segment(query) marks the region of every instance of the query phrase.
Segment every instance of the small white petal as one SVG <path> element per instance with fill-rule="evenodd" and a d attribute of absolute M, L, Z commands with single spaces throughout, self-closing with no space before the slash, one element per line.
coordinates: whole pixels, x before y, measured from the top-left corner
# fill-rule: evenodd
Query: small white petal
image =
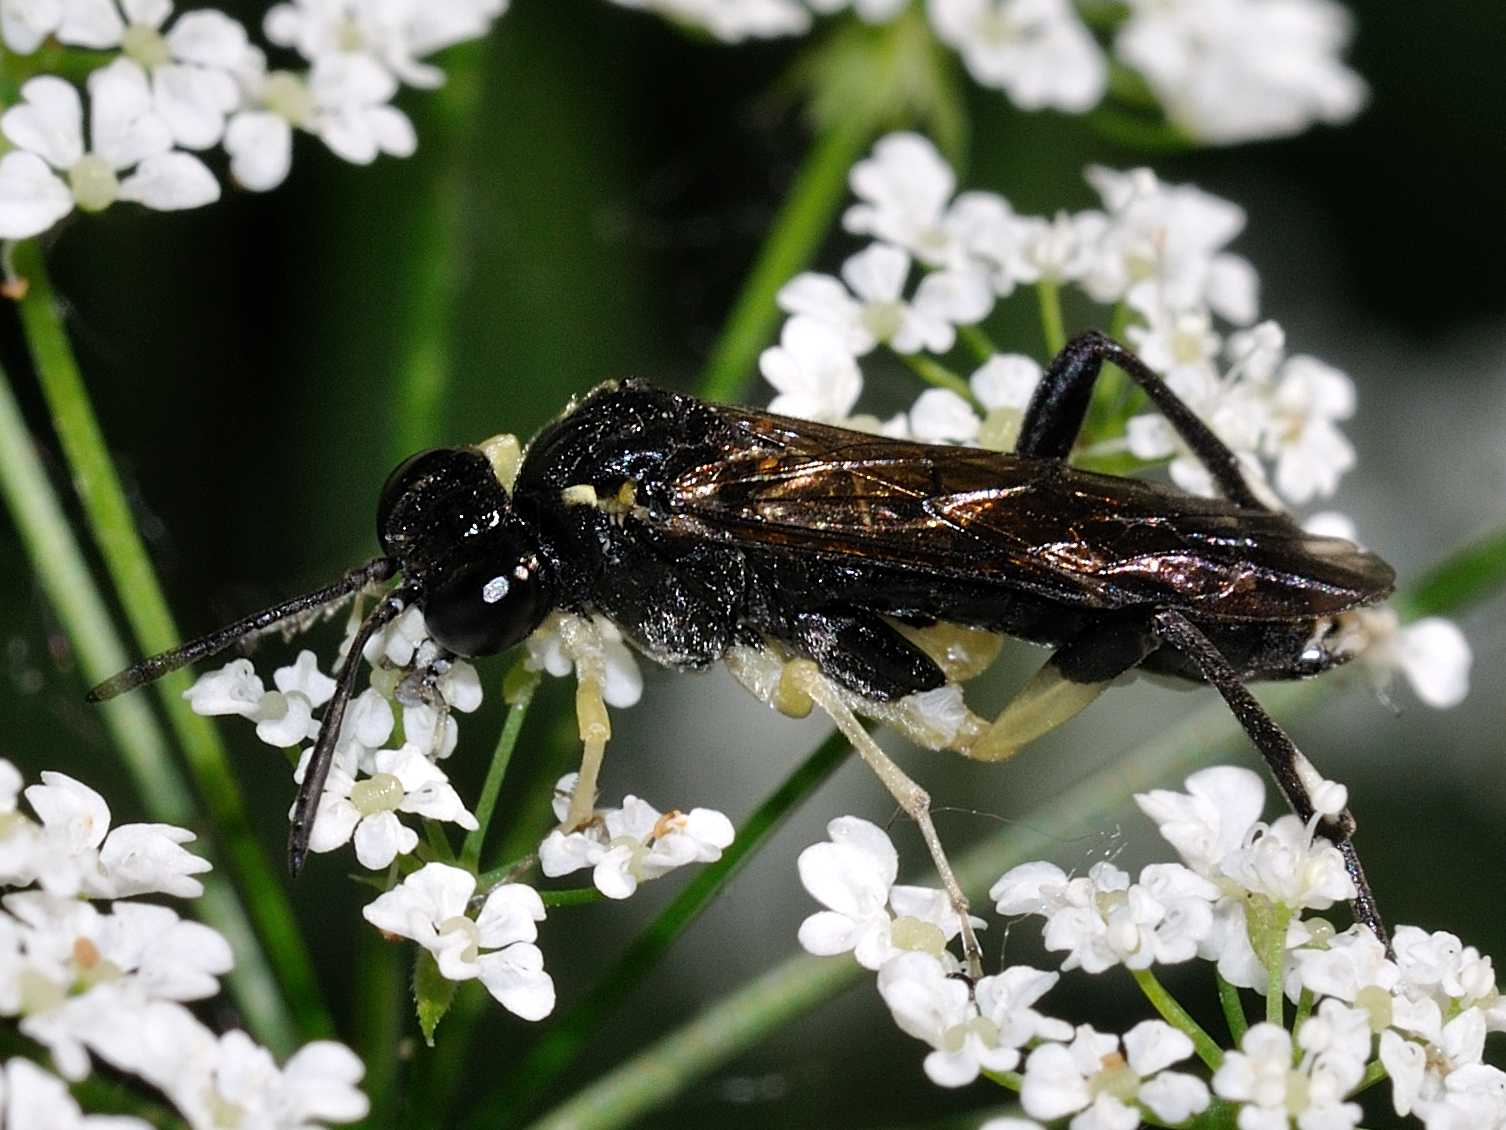
<path fill-rule="evenodd" d="M 62 19 L 64 6 L 62 0 L 0 0 L 0 41 L 13 52 L 19 55 L 32 54 L 58 28 Z"/>
<path fill-rule="evenodd" d="M 519 943 L 496 952 L 482 955 L 479 960 L 480 978 L 494 998 L 510 1011 L 526 1020 L 540 1020 L 552 1013 L 555 1003 L 555 991 L 552 979 L 543 969 L 543 955 L 536 945 Z"/>
<path fill-rule="evenodd" d="M 175 59 L 232 72 L 241 66 L 248 46 L 247 32 L 240 23 L 217 10 L 203 9 L 185 13 L 178 18 L 165 37 Z"/>
<path fill-rule="evenodd" d="M 397 854 L 409 854 L 417 845 L 417 833 L 401 824 L 393 812 L 381 812 L 362 818 L 355 828 L 353 838 L 357 858 L 363 866 L 371 870 L 379 870 L 389 866 Z"/>
<path fill-rule="evenodd" d="M 981 421 L 965 399 L 950 389 L 933 388 L 922 392 L 911 409 L 909 416 L 911 433 L 919 440 L 933 443 L 951 441 L 966 443 L 977 437 Z"/>
<path fill-rule="evenodd" d="M 1473 655 L 1467 640 L 1456 624 L 1444 618 L 1429 617 L 1402 628 L 1397 644 L 1402 671 L 1418 696 L 1428 706 L 1444 710 L 1459 704 L 1467 695 Z"/>
<path fill-rule="evenodd" d="M 167 211 L 197 208 L 218 200 L 220 195 L 219 185 L 203 162 L 188 153 L 169 152 L 147 157 L 141 161 L 134 173 L 122 179 L 120 185 L 120 199 L 133 200 L 153 209 Z"/>
<path fill-rule="evenodd" d="M 8 109 L 0 119 L 0 127 L 12 143 L 39 156 L 59 170 L 66 172 L 83 155 L 82 106 L 77 91 L 72 85 L 56 77 L 46 75 L 26 81 L 21 88 L 23 102 Z"/>
<path fill-rule="evenodd" d="M 46 231 L 74 209 L 74 198 L 67 184 L 53 173 L 46 162 L 32 153 L 13 151 L 0 158 L 0 239 L 7 240 L 28 238 Z"/>
<path fill-rule="evenodd" d="M 1009 408 L 1022 410 L 1027 407 L 1041 379 L 1042 371 L 1035 359 L 1019 354 L 999 354 L 992 357 L 973 373 L 969 381 L 974 396 L 988 409 Z"/>
<path fill-rule="evenodd" d="M 62 42 L 70 45 L 102 49 L 119 46 L 125 30 L 125 25 L 113 0 L 65 0 L 63 19 L 56 36 Z"/>

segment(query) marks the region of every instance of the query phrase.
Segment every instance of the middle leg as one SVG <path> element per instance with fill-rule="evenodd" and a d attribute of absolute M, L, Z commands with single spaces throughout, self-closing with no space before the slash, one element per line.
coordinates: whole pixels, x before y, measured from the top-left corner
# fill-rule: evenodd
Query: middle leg
<path fill-rule="evenodd" d="M 959 919 L 967 973 L 976 982 L 983 973 L 982 952 L 969 917 L 969 902 L 951 866 L 931 817 L 929 794 L 900 768 L 878 745 L 849 708 L 840 691 L 811 660 L 794 660 L 787 665 L 785 678 L 828 715 L 920 830 L 946 892 Z"/>

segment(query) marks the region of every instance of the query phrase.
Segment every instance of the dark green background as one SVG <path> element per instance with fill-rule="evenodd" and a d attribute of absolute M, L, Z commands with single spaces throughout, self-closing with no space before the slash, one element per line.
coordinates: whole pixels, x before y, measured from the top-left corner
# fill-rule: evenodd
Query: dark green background
<path fill-rule="evenodd" d="M 414 160 L 350 168 L 301 138 L 289 184 L 265 197 L 235 192 L 203 212 L 167 216 L 122 209 L 70 224 L 49 250 L 87 378 L 183 632 L 207 630 L 231 615 L 322 581 L 374 551 L 374 495 L 398 454 L 393 390 L 437 190 L 456 192 L 465 256 L 453 303 L 453 373 L 432 438 L 457 443 L 507 429 L 527 436 L 577 392 L 608 376 L 637 375 L 689 388 L 809 141 L 794 105 L 770 93 L 802 44 L 719 46 L 603 3 L 519 0 L 482 47 L 480 112 L 464 133 L 437 121 L 432 97 L 404 94 L 422 140 Z M 1261 270 L 1264 313 L 1284 323 L 1292 349 L 1315 353 L 1356 377 L 1360 463 L 1335 500 L 1406 579 L 1505 516 L 1506 186 L 1501 122 L 1506 103 L 1506 11 L 1491 3 L 1417 6 L 1358 2 L 1354 64 L 1374 86 L 1373 104 L 1355 124 L 1283 142 L 1149 158 L 1166 180 L 1190 180 L 1249 209 L 1249 231 L 1235 246 Z M 1499 895 L 1506 806 L 1501 673 L 1506 643 L 1497 602 L 1463 618 L 1477 655 L 1473 695 L 1461 709 L 1435 715 L 1398 688 L 1395 713 L 1356 684 L 1294 730 L 1323 768 L 1350 783 L 1372 877 L 1390 918 L 1453 930 L 1490 952 L 1506 942 Z M 895 1031 L 867 986 L 690 1090 L 670 1117 L 695 1126 L 911 1125 L 995 1100 L 988 1087 L 940 1094 L 919 1073 L 922 1048 Z M 814 906 L 797 886 L 793 856 L 840 812 L 887 820 L 893 808 L 857 766 L 847 766 L 734 885 L 570 1076 L 584 1082 L 794 948 L 795 926 Z M 721 678 L 650 674 L 644 704 L 619 716 L 603 794 L 640 793 L 661 806 L 713 804 L 739 819 L 781 779 L 818 730 L 770 719 Z M 65 768 L 107 793 L 120 821 L 144 817 L 73 672 L 67 646 L 6 526 L 0 572 L 9 612 L 0 634 L 0 752 L 28 772 Z M 944 807 L 942 834 L 958 844 L 1015 818 L 1203 697 L 1136 687 L 1108 694 L 1089 714 L 1003 770 L 918 755 L 907 760 Z M 967 186 L 1001 190 L 1022 213 L 1091 206 L 1082 165 L 1145 163 L 1069 117 L 1016 114 L 996 91 L 972 91 Z M 566 1004 L 586 991 L 603 959 L 668 897 L 676 878 L 623 905 L 556 912 L 541 941 Z M 349 999 L 362 891 L 344 880 L 348 859 L 320 859 L 293 889 L 337 1010 Z M 225 725 L 261 835 L 275 856 L 284 837 L 288 776 L 245 725 Z M 476 1098 L 532 1033 L 498 1008 L 469 1052 L 440 1041 L 440 1056 L 471 1056 L 461 1094 Z M 1128 810 L 1097 839 L 1062 843 L 1056 858 L 1076 867 L 1123 848 L 1126 864 L 1162 855 L 1147 825 Z M 55 448 L 9 312 L 0 310 L 0 353 L 55 468 Z M 449 766 L 473 797 L 499 721 L 494 695 Z M 1142 1016 L 1123 977 L 1109 975 L 1082 1001 L 1083 1016 L 1121 1029 Z M 564 754 L 545 708 L 525 732 L 519 766 L 546 780 Z M 1009 347 L 1041 352 L 1028 297 L 999 325 Z M 835 232 L 822 258 L 832 267 L 858 244 Z M 873 403 L 896 402 L 908 385 L 881 377 Z M 1010 939 L 1011 956 L 1029 956 L 1028 926 Z M 996 697 L 1035 657 L 1007 664 Z M 512 795 L 502 815 L 517 827 L 523 802 Z M 902 826 L 895 834 L 908 858 L 918 846 Z"/>

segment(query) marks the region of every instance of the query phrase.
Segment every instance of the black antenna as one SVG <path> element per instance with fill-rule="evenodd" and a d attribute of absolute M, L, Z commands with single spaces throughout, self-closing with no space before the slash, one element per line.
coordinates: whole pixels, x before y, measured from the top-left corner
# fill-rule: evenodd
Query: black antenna
<path fill-rule="evenodd" d="M 333 603 L 361 590 L 369 584 L 389 579 L 397 572 L 399 562 L 389 557 L 378 557 L 345 573 L 339 580 L 327 586 L 250 615 L 234 623 L 168 651 L 143 659 L 90 690 L 85 698 L 90 702 L 101 702 L 156 680 L 169 673 L 191 663 L 214 656 L 243 640 L 298 615 Z"/>
<path fill-rule="evenodd" d="M 406 586 L 388 593 L 363 621 L 336 675 L 336 688 L 326 710 L 293 808 L 288 847 L 289 872 L 296 878 L 304 864 L 317 810 L 334 757 L 347 705 L 351 697 L 363 650 L 373 634 L 401 613 L 416 593 L 414 589 Z"/>

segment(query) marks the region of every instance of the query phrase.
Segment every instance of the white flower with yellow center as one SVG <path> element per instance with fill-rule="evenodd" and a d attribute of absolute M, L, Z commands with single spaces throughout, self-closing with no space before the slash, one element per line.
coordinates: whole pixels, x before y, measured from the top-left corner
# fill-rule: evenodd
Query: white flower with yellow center
<path fill-rule="evenodd" d="M 655 879 L 677 868 L 699 862 L 714 862 L 734 840 L 734 830 L 728 817 L 715 810 L 703 808 L 663 813 L 638 797 L 626 796 L 620 809 L 597 809 L 589 826 L 569 833 L 559 828 L 549 833 L 539 848 L 540 868 L 546 876 L 556 877 L 591 866 L 594 886 L 611 899 L 629 898 L 642 882 Z M 557 782 L 554 806 L 555 814 L 565 820 L 577 775 L 571 773 Z"/>
<path fill-rule="evenodd" d="M 469 831 L 479 826 L 442 771 L 411 742 L 399 748 L 378 750 L 372 756 L 374 774 L 359 778 L 338 761 L 331 767 L 310 840 L 310 851 L 330 852 L 353 840 L 357 857 L 363 866 L 375 870 L 387 867 L 397 855 L 411 853 L 418 844 L 418 834 L 398 820 L 398 812 L 454 823 Z"/>
<path fill-rule="evenodd" d="M 1132 1130 L 1141 1123 L 1141 1109 L 1149 1111 L 1163 1124 L 1179 1124 L 1206 1109 L 1211 1101 L 1207 1085 L 1194 1076 L 1164 1069 L 1193 1055 L 1193 1044 L 1186 1035 L 1160 1020 L 1147 1020 L 1133 1027 L 1121 1040 L 1085 1025 L 1078 1028 L 1070 1044 L 1050 1043 L 1033 1050 L 1025 1063 L 1020 1102 L 1028 1114 L 1045 1122 L 1071 1115 L 1070 1130 Z"/>
<path fill-rule="evenodd" d="M 216 9 L 203 9 L 187 13 L 167 25 L 174 8 L 169 0 L 89 0 L 67 0 L 64 19 L 58 35 L 63 42 L 101 49 L 117 49 L 140 65 L 150 77 L 154 105 L 179 145 L 200 150 L 216 144 L 223 135 L 226 116 L 238 105 L 238 91 L 235 75 L 248 49 L 248 37 L 242 25 Z"/>
<path fill-rule="evenodd" d="M 445 864 L 429 863 L 363 909 L 363 916 L 381 931 L 416 941 L 433 955 L 442 975 L 455 981 L 479 978 L 502 1005 L 522 1018 L 536 1021 L 551 1013 L 556 998 L 552 978 L 544 971 L 542 953 L 535 944 L 538 923 L 546 917 L 541 897 L 530 886 L 509 883 L 492 890 L 474 920 L 466 913 L 477 881 L 469 872 Z"/>
<path fill-rule="evenodd" d="M 89 75 L 90 135 L 85 145 L 82 102 L 73 86 L 51 75 L 31 79 L 22 86 L 22 101 L 0 116 L 0 130 L 15 148 L 0 159 L 0 239 L 21 239 L 42 233 L 73 211 L 99 212 L 120 201 L 132 201 L 160 211 L 195 208 L 218 200 L 220 188 L 208 168 L 195 156 L 173 149 L 173 131 L 156 109 L 145 72 L 130 59 L 119 59 Z"/>

